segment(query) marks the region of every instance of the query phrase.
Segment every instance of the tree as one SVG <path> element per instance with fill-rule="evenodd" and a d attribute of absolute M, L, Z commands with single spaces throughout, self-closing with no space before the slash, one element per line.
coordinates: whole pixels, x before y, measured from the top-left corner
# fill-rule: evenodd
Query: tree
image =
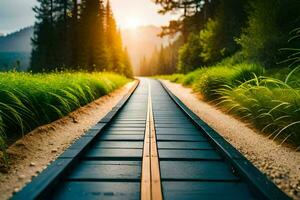
<path fill-rule="evenodd" d="M 146 57 L 144 55 L 143 57 L 140 61 L 139 68 L 139 75 L 144 76 L 148 74 L 147 69 L 148 69 Z"/>
<path fill-rule="evenodd" d="M 132 76 L 132 67 L 130 62 L 128 53 L 126 47 L 124 50 L 123 47 L 121 35 L 121 31 L 117 29 L 116 22 L 114 18 L 110 4 L 109 0 L 107 2 L 105 15 L 106 14 L 105 22 L 106 28 L 106 41 L 109 45 L 107 46 L 109 63 L 108 68 L 109 71 L 113 71 L 121 74 L 125 74 L 127 76 Z"/>
<path fill-rule="evenodd" d="M 107 1 L 106 10 L 106 39 L 108 46 L 109 67 L 108 69 L 109 71 L 113 71 L 121 73 L 124 71 L 122 65 L 122 60 L 121 62 L 122 56 L 122 41 L 120 32 L 117 29 L 115 20 L 111 9 L 110 2 L 109 0 Z"/>
<path fill-rule="evenodd" d="M 196 69 L 202 66 L 203 64 L 203 60 L 200 56 L 201 53 L 203 49 L 202 48 L 200 44 L 200 39 L 199 34 L 193 34 L 195 33 L 189 35 L 188 42 L 181 47 L 179 51 L 179 55 L 178 70 L 179 71 L 183 73 L 187 73 Z"/>
<path fill-rule="evenodd" d="M 217 11 L 213 17 L 209 19 L 205 26 L 200 32 L 200 44 L 202 47 L 201 57 L 205 64 L 213 64 L 219 61 L 225 57 L 229 56 L 233 54 L 240 49 L 238 44 L 236 43 L 235 39 L 239 37 L 244 26 L 246 22 L 246 15 L 245 8 L 247 4 L 247 0 L 238 0 L 240 1 L 232 0 L 220 0 L 220 1 L 216 9 Z"/>
<path fill-rule="evenodd" d="M 55 0 L 55 16 L 56 16 L 54 29 L 55 31 L 55 50 L 56 48 L 55 55 L 55 59 L 56 68 L 60 69 L 64 69 L 71 68 L 71 60 L 72 56 L 71 45 L 72 35 L 71 37 L 72 31 L 71 27 L 72 23 L 72 19 L 70 14 L 72 11 L 72 2 L 69 0 Z"/>
<path fill-rule="evenodd" d="M 169 35 L 173 35 L 178 32 L 182 33 L 184 41 L 186 41 L 188 37 L 189 33 L 193 32 L 198 31 L 202 28 L 209 18 L 214 14 L 215 10 L 218 0 L 154 0 L 154 2 L 162 7 L 159 13 L 164 14 L 171 12 L 177 12 L 182 13 L 181 17 L 177 20 L 171 20 L 168 26 L 163 26 L 161 36 Z"/>
<path fill-rule="evenodd" d="M 33 49 L 31 55 L 30 70 L 35 72 L 54 69 L 54 63 L 55 59 L 54 50 L 54 42 L 53 44 L 54 36 L 54 0 L 38 0 L 39 5 L 34 7 L 33 10 L 36 14 L 36 18 L 37 20 L 35 24 L 34 31 L 34 35 L 32 39 L 32 45 Z"/>
<path fill-rule="evenodd" d="M 133 77 L 132 65 L 130 60 L 127 48 L 125 48 L 123 52 L 123 61 L 124 69 L 123 74 L 128 77 Z"/>
<path fill-rule="evenodd" d="M 81 30 L 80 37 L 82 41 L 81 44 L 82 44 L 80 48 L 81 52 L 80 56 L 80 65 L 85 69 L 89 71 L 103 71 L 108 64 L 107 59 L 107 54 L 105 42 L 104 17 L 104 10 L 103 1 L 99 0 L 82 0 L 81 7 Z"/>
<path fill-rule="evenodd" d="M 80 35 L 79 28 L 79 9 L 78 0 L 72 0 L 73 2 L 72 13 L 71 30 L 71 45 L 71 60 L 70 64 L 71 68 L 76 69 L 80 68 L 79 67 L 79 57 L 80 53 L 79 52 L 80 44 L 79 39 L 80 41 L 79 33 Z"/>
<path fill-rule="evenodd" d="M 276 63 L 281 61 L 288 55 L 282 54 L 284 53 L 277 50 L 279 49 L 288 46 L 288 41 L 290 36 L 289 32 L 298 27 L 299 27 L 299 19 L 300 1 L 296 0 L 291 0 L 287 1 L 283 0 L 252 0 L 248 10 L 248 19 L 247 26 L 237 41 L 242 47 L 242 51 L 246 58 L 255 62 L 259 62 L 268 67 L 276 66 Z M 297 45 L 296 41 L 293 45 Z"/>
<path fill-rule="evenodd" d="M 79 0 L 38 0 L 39 4 L 34 8 L 37 18 L 34 35 L 32 39 L 33 47 L 31 58 L 31 70 L 35 72 L 71 69 L 77 70 L 82 69 L 89 71 L 112 71 L 132 77 L 132 69 L 127 50 L 123 48 L 121 34 L 117 29 L 115 20 L 108 0 L 106 11 L 103 4 L 103 0 L 81 0 L 79 5 Z"/>

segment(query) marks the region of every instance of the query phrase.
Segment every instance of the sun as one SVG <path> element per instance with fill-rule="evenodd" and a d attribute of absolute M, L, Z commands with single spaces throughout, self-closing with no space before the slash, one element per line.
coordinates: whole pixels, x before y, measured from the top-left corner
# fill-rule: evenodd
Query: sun
<path fill-rule="evenodd" d="M 127 17 L 126 23 L 125 27 L 126 25 L 126 27 L 131 29 L 135 29 L 140 26 L 142 25 L 141 19 L 140 21 L 139 18 L 135 17 L 129 17 L 128 19 Z"/>

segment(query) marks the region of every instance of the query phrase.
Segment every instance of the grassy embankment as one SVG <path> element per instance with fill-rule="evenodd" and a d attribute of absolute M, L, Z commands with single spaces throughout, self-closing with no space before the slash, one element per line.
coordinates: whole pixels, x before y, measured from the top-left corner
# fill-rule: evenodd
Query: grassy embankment
<path fill-rule="evenodd" d="M 35 74 L 12 72 L 0 73 L 0 150 L 6 150 L 7 143 L 21 137 L 31 130 L 41 125 L 51 122 L 64 116 L 78 108 L 126 84 L 130 80 L 122 76 L 111 73 L 86 73 L 82 72 L 66 73 Z"/>
<path fill-rule="evenodd" d="M 226 65 L 229 63 L 224 62 L 212 67 L 199 69 L 185 75 L 181 74 L 175 74 L 168 76 L 159 76 L 160 78 L 167 79 L 173 82 L 180 83 L 186 86 L 192 87 L 194 91 L 201 93 L 205 99 L 211 101 L 228 112 L 242 119 L 252 123 L 253 125 L 271 138 L 282 143 L 286 141 L 293 145 L 300 146 L 300 71 L 296 69 L 290 73 L 285 69 L 270 72 L 265 70 L 257 65 L 250 64 Z"/>

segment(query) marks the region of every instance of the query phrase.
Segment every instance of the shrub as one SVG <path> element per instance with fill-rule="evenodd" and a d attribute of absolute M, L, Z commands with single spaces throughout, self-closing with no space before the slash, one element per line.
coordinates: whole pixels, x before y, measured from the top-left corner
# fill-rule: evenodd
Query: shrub
<path fill-rule="evenodd" d="M 195 91 L 201 92 L 205 98 L 209 100 L 213 100 L 219 97 L 219 95 L 216 91 L 219 89 L 229 85 L 230 86 L 235 86 L 241 83 L 251 79 L 254 77 L 254 74 L 262 75 L 264 69 L 258 65 L 250 64 L 240 64 L 232 67 L 222 66 L 218 65 L 213 67 L 206 68 L 202 68 L 188 74 L 183 78 L 182 83 L 185 85 L 191 85 Z"/>
<path fill-rule="evenodd" d="M 183 78 L 184 78 L 184 75 L 182 74 L 173 74 L 171 75 L 159 75 L 154 77 L 154 78 L 161 79 L 169 80 L 169 81 L 177 83 L 181 83 Z"/>

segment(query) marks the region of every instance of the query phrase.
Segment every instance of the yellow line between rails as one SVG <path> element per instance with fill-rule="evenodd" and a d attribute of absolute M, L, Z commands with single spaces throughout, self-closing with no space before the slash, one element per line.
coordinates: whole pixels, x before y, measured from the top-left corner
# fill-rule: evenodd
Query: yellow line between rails
<path fill-rule="evenodd" d="M 163 200 L 162 193 L 161 184 L 160 171 L 158 155 L 156 137 L 155 127 L 154 123 L 152 106 L 151 91 L 151 86 L 148 81 L 148 101 L 147 116 L 145 133 L 143 151 L 142 169 L 141 192 L 141 200 Z"/>

